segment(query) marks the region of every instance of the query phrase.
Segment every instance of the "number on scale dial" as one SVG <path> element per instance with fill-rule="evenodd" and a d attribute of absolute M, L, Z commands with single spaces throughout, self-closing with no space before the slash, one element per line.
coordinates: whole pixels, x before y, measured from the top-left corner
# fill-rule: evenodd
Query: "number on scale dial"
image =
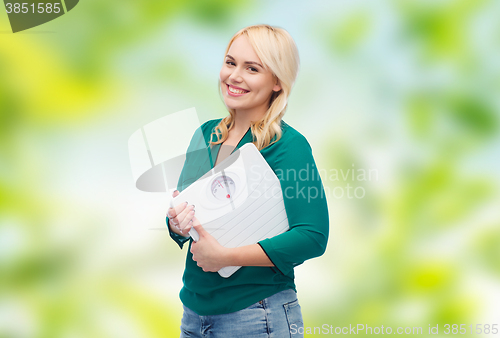
<path fill-rule="evenodd" d="M 222 175 L 217 177 L 212 181 L 211 188 L 212 193 L 215 198 L 219 200 L 223 201 L 227 200 L 231 198 L 235 191 L 235 183 L 230 177 L 225 175 Z"/>

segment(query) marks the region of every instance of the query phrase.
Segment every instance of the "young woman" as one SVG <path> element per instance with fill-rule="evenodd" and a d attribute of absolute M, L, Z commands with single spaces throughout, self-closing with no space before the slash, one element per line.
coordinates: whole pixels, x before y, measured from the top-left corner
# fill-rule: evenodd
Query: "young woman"
<path fill-rule="evenodd" d="M 211 152 L 218 163 L 245 143 L 253 142 L 280 180 L 290 229 L 284 233 L 252 245 L 235 248 L 223 248 L 203 227 L 195 218 L 195 208 L 185 203 L 168 210 L 167 221 L 171 237 L 182 248 L 184 243 L 189 242 L 189 248 L 180 296 L 184 309 L 181 327 L 181 337 L 299 337 L 303 326 L 301 312 L 296 293 L 293 268 L 308 259 L 322 255 L 326 249 L 329 225 L 327 205 L 322 184 L 307 139 L 282 120 L 299 66 L 298 52 L 292 37 L 283 29 L 261 24 L 245 28 L 236 33 L 230 41 L 224 55 L 224 61 L 220 74 L 220 90 L 230 116 L 204 123 L 193 137 L 179 181 L 178 187 L 181 191 L 214 166 L 205 162 L 205 168 L 194 154 L 201 144 Z M 229 278 L 222 278 L 216 271 L 226 266 L 243 266 Z M 197 230 L 200 238 L 194 243 L 187 233 L 192 227 Z"/>

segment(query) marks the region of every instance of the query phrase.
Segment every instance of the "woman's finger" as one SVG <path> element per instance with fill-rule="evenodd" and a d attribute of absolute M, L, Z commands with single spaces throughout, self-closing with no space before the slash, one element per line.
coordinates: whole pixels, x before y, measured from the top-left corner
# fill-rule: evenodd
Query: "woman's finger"
<path fill-rule="evenodd" d="M 167 217 L 169 217 L 171 219 L 176 217 L 178 213 L 179 212 L 176 212 L 175 208 L 169 208 L 167 212 Z M 178 190 L 174 190 L 173 194 L 172 192 L 172 197 L 174 197 L 174 198 L 180 194 Z"/>
<path fill-rule="evenodd" d="M 175 208 L 169 208 L 167 212 L 167 217 L 170 219 L 172 219 L 176 217 L 177 215 L 176 211 L 175 213 Z"/>
<path fill-rule="evenodd" d="M 182 220 L 185 213 L 183 215 L 183 211 L 185 211 L 187 204 L 187 202 L 185 202 L 180 204 L 173 208 L 169 208 L 166 216 L 170 218 L 168 219 L 172 219 L 174 224 L 178 224 Z"/>
<path fill-rule="evenodd" d="M 179 221 L 179 223 L 181 223 L 190 211 L 193 210 L 193 206 L 188 206 L 186 205 L 182 210 L 179 214 L 178 212 L 177 218 Z M 186 201 L 185 203 L 187 203 Z"/>
<path fill-rule="evenodd" d="M 170 218 L 169 221 L 169 225 L 174 227 L 180 230 L 179 228 L 179 224 L 177 223 L 174 222 L 176 221 L 172 221 L 174 220 Z"/>
<path fill-rule="evenodd" d="M 173 225 L 180 229 L 182 229 L 183 225 L 185 227 L 186 222 L 184 222 L 185 219 L 191 210 L 193 210 L 194 206 L 187 206 L 189 207 L 184 207 L 184 209 L 173 218 L 171 218 L 172 222 Z"/>
<path fill-rule="evenodd" d="M 184 211 L 185 211 L 186 208 L 188 204 L 187 202 L 182 202 L 184 203 L 181 203 L 174 208 L 175 210 L 176 215 L 179 216 Z"/>
<path fill-rule="evenodd" d="M 185 209 L 190 211 L 185 215 L 185 216 L 179 225 L 179 227 L 183 233 L 188 233 L 192 226 L 192 221 L 195 213 L 191 206 Z"/>
<path fill-rule="evenodd" d="M 182 234 L 188 234 L 189 232 L 192 228 L 192 224 L 193 224 L 192 220 L 190 221 L 189 221 L 184 229 L 180 230 Z"/>

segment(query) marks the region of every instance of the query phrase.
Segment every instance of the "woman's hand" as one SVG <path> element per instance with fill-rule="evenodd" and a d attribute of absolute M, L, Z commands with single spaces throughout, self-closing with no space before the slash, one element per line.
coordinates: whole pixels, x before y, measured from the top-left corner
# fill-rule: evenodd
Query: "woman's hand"
<path fill-rule="evenodd" d="M 167 215 L 169 219 L 169 226 L 171 230 L 175 233 L 185 237 L 189 237 L 188 233 L 193 225 L 194 209 L 194 205 L 188 206 L 186 201 L 178 205 L 174 208 L 169 208 Z M 179 195 L 179 191 L 175 190 L 172 197 L 175 197 Z"/>
<path fill-rule="evenodd" d="M 196 242 L 192 241 L 190 252 L 191 250 L 193 260 L 196 261 L 198 266 L 202 268 L 206 272 L 215 272 L 228 265 L 226 262 L 229 254 L 229 249 L 224 247 L 218 243 L 218 241 L 205 230 L 197 219 L 194 216 L 193 227 L 198 233 L 200 239 Z"/>

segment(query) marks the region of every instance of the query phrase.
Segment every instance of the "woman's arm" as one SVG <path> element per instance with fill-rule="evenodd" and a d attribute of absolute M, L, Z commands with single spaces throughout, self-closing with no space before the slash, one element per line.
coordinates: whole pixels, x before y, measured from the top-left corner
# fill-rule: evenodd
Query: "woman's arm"
<path fill-rule="evenodd" d="M 325 192 L 312 154 L 312 150 L 306 139 L 297 132 L 287 134 L 287 140 L 265 154 L 272 160 L 268 161 L 280 180 L 284 203 L 290 229 L 279 235 L 258 242 L 269 258 L 280 272 L 285 275 L 291 274 L 294 267 L 309 259 L 322 255 L 326 249 L 329 231 L 329 224 L 328 209 Z"/>
<path fill-rule="evenodd" d="M 216 239 L 207 232 L 195 218 L 194 223 L 194 228 L 198 233 L 200 237 L 198 241 L 191 244 L 191 251 L 193 258 L 201 268 L 205 271 L 215 272 L 226 266 L 257 266 L 272 267 L 274 265 L 258 243 L 235 248 L 226 248 L 219 244 Z"/>

